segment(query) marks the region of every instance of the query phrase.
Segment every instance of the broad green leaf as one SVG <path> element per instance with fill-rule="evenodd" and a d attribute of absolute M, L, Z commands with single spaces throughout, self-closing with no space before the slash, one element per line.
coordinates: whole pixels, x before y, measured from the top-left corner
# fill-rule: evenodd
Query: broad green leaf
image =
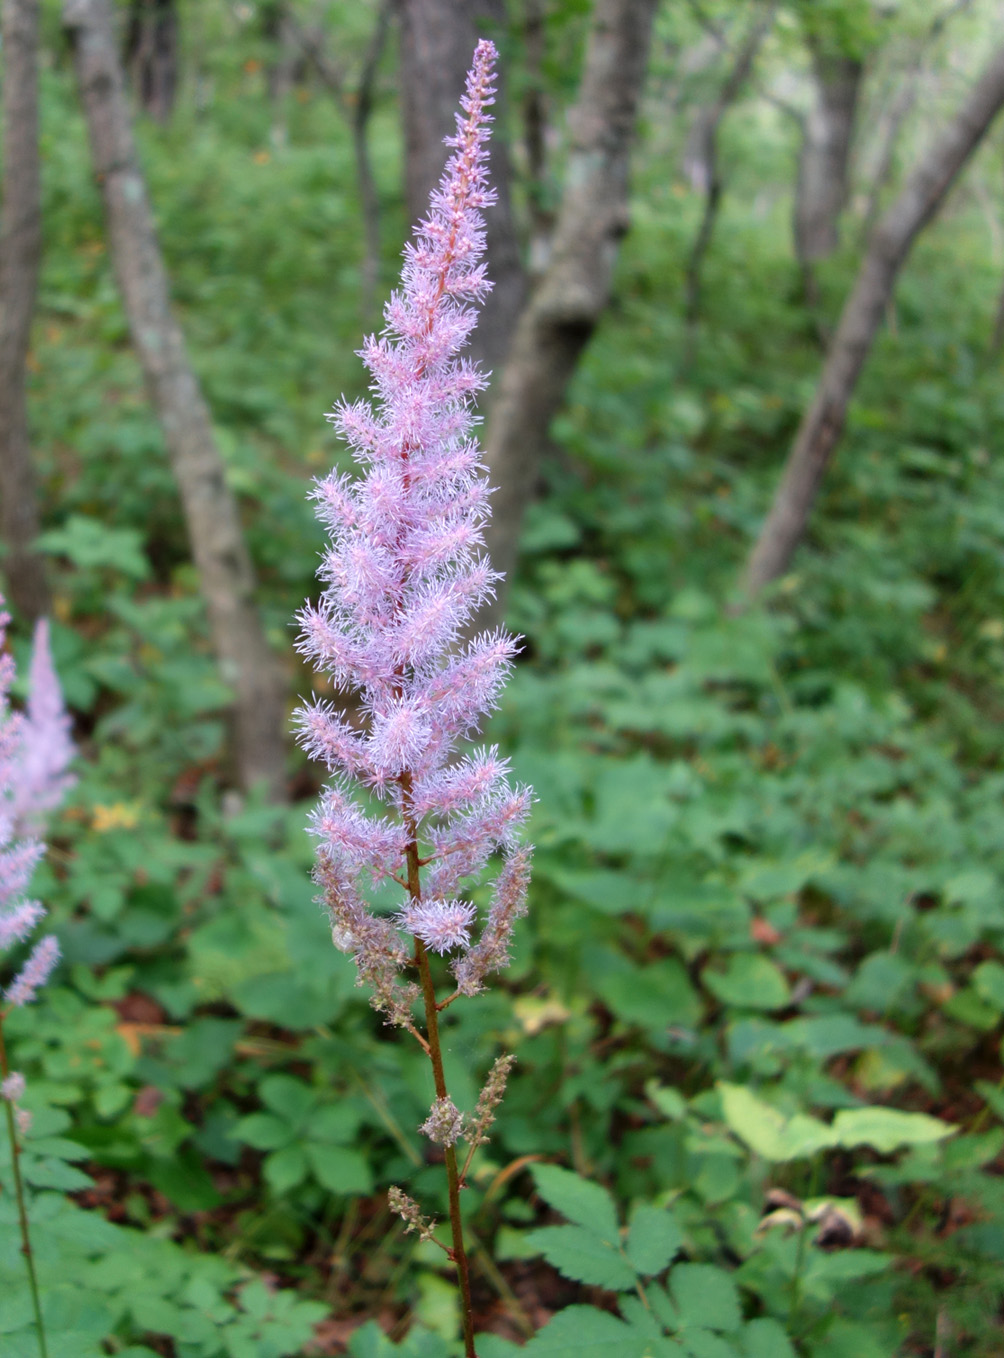
<path fill-rule="evenodd" d="M 706 966 L 700 977 L 704 984 L 723 1002 L 737 1007 L 764 1010 L 783 1009 L 790 1001 L 790 989 L 782 972 L 770 959 L 758 953 L 736 953 L 731 956 L 723 973 Z"/>
<path fill-rule="evenodd" d="M 300 1145 L 291 1145 L 268 1156 L 264 1163 L 264 1171 L 265 1177 L 274 1192 L 281 1195 L 297 1185 L 305 1178 L 308 1171 L 308 1162 L 304 1151 Z"/>
<path fill-rule="evenodd" d="M 707 1329 L 696 1328 L 687 1330 L 680 1338 L 683 1349 L 689 1358 L 742 1358 L 741 1351 L 717 1334 Z"/>
<path fill-rule="evenodd" d="M 833 1130 L 836 1135 L 836 1144 L 847 1147 L 866 1143 L 882 1153 L 889 1153 L 901 1146 L 925 1144 L 942 1140 L 952 1135 L 958 1128 L 930 1115 L 875 1106 L 866 1108 L 839 1110 L 834 1119 Z"/>
<path fill-rule="evenodd" d="M 339 1103 L 327 1105 L 312 1112 L 305 1132 L 314 1142 L 328 1142 L 341 1145 L 353 1141 L 357 1133 L 363 1112 L 355 1101 L 345 1100 Z"/>
<path fill-rule="evenodd" d="M 615 1352 L 618 1358 L 641 1358 L 645 1344 L 644 1338 L 633 1335 L 631 1329 L 620 1320 L 606 1312 L 590 1306 L 577 1305 L 566 1308 L 553 1317 L 544 1328 L 537 1333 L 521 1351 L 528 1358 L 610 1358 Z"/>
<path fill-rule="evenodd" d="M 669 1289 L 677 1309 L 681 1326 L 731 1333 L 740 1327 L 742 1319 L 738 1291 L 730 1275 L 723 1270 L 712 1265 L 697 1263 L 683 1263 L 676 1266 L 670 1275 Z"/>
<path fill-rule="evenodd" d="M 596 981 L 597 992 L 618 1018 L 649 1030 L 663 1031 L 671 1025 L 693 1028 L 698 1022 L 703 1006 L 680 960 L 671 958 L 642 967 L 624 967 L 601 974 Z"/>
<path fill-rule="evenodd" d="M 527 1234 L 527 1242 L 541 1250 L 547 1260 L 568 1278 L 614 1291 L 634 1289 L 637 1279 L 635 1271 L 617 1247 L 600 1238 L 588 1230 L 578 1226 L 543 1227 Z"/>
<path fill-rule="evenodd" d="M 778 1321 L 768 1317 L 760 1317 L 749 1322 L 743 1332 L 743 1346 L 747 1358 L 795 1358 L 795 1352 L 787 1335 Z"/>
<path fill-rule="evenodd" d="M 318 1180 L 332 1192 L 346 1194 L 368 1194 L 373 1188 L 372 1174 L 365 1158 L 359 1151 L 338 1146 L 309 1142 L 306 1146 L 306 1153 L 312 1169 Z"/>
<path fill-rule="evenodd" d="M 554 1209 L 569 1220 L 610 1242 L 619 1242 L 619 1226 L 614 1202 L 607 1190 L 598 1184 L 582 1178 L 574 1173 L 554 1165 L 535 1165 L 532 1170 L 538 1194 Z"/>
<path fill-rule="evenodd" d="M 263 1103 L 270 1109 L 288 1122 L 296 1124 L 303 1120 L 317 1101 L 317 1094 L 311 1087 L 295 1077 L 282 1074 L 275 1074 L 264 1079 L 259 1087 L 259 1094 Z"/>
<path fill-rule="evenodd" d="M 679 1252 L 683 1244 L 682 1234 L 673 1216 L 667 1210 L 648 1205 L 641 1205 L 632 1218 L 624 1250 L 633 1266 L 641 1275 L 652 1276 L 661 1272 Z"/>
<path fill-rule="evenodd" d="M 837 1144 L 838 1137 L 836 1131 L 813 1117 L 799 1113 L 788 1117 L 757 1097 L 746 1087 L 720 1082 L 717 1087 L 720 1093 L 725 1121 L 732 1132 L 755 1152 L 768 1160 L 779 1162 L 813 1155 L 819 1150 Z"/>
<path fill-rule="evenodd" d="M 296 1134 L 296 1128 L 290 1123 L 270 1113 L 254 1113 L 240 1120 L 233 1129 L 232 1136 L 259 1150 L 273 1150 L 281 1148 L 290 1142 Z"/>
<path fill-rule="evenodd" d="M 991 959 L 979 964 L 972 973 L 972 984 L 981 998 L 999 1014 L 1004 1013 L 1004 965 Z"/>

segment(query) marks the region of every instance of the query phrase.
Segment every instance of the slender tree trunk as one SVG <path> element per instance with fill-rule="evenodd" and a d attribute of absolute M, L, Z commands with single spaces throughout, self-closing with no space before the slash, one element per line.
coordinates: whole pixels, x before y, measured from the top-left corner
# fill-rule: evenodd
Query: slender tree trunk
<path fill-rule="evenodd" d="M 562 197 L 546 269 L 521 315 L 490 412 L 486 437 L 486 456 L 496 493 L 486 542 L 494 565 L 509 577 L 515 564 L 522 514 L 533 493 L 536 472 L 551 420 L 561 406 L 569 381 L 609 299 L 618 242 L 628 228 L 628 183 L 629 157 L 647 65 L 656 0 L 597 0 L 579 94 L 569 117 L 571 142 Z M 484 621 L 492 624 L 502 616 L 504 597 L 501 593 Z"/>
<path fill-rule="evenodd" d="M 4 566 L 9 600 L 23 618 L 32 622 L 49 610 L 49 597 L 43 561 L 33 546 L 39 530 L 36 483 L 28 435 L 26 399 L 26 364 L 42 247 L 37 84 L 39 0 L 2 0 L 3 104 L 3 177 L 0 210 L 0 529 L 6 549 Z"/>
<path fill-rule="evenodd" d="M 132 336 L 180 490 L 189 537 L 207 607 L 213 645 L 223 676 L 235 693 L 237 764 L 245 788 L 263 780 L 273 798 L 283 797 L 285 713 L 281 680 L 254 604 L 255 582 L 234 496 L 227 485 L 224 466 L 213 435 L 208 408 L 186 353 L 183 336 L 170 304 L 169 287 L 128 114 L 121 68 L 117 57 L 109 0 L 64 0 L 64 21 L 71 35 L 80 93 L 89 131 L 94 166 L 103 192 L 114 266 Z"/>
<path fill-rule="evenodd" d="M 816 304 L 815 264 L 833 254 L 839 243 L 839 220 L 847 199 L 849 165 L 863 65 L 859 59 L 823 50 L 817 43 L 812 45 L 812 55 L 815 84 L 815 102 L 804 123 L 804 134 L 799 160 L 795 198 L 794 231 L 796 254 L 802 273 L 806 297 L 810 307 Z"/>
<path fill-rule="evenodd" d="M 445 159 L 444 137 L 455 132 L 454 115 L 481 26 L 504 30 L 507 20 L 504 0 L 397 0 L 401 50 L 400 72 L 405 146 L 405 194 L 409 217 L 414 221 L 425 215 L 430 192 L 440 179 Z M 470 354 L 497 375 L 505 359 L 526 294 L 526 280 L 511 210 L 509 161 L 505 138 L 496 135 L 490 145 L 490 177 L 498 198 L 494 206 L 486 211 L 487 251 L 493 288 L 471 341 Z M 504 120 L 504 81 L 497 74 L 496 119 Z"/>
<path fill-rule="evenodd" d="M 304 29 L 290 19 L 291 31 L 305 58 L 311 62 L 322 81 L 332 93 L 349 123 L 351 130 L 363 229 L 363 255 L 360 284 L 360 309 L 365 323 L 370 320 L 374 312 L 380 265 L 381 209 L 369 151 L 368 134 L 374 99 L 377 73 L 388 35 L 394 0 L 382 0 L 355 93 L 349 92 L 346 75 L 325 50 L 323 30 Z"/>
<path fill-rule="evenodd" d="M 175 0 L 131 0 L 126 40 L 126 63 L 132 87 L 139 106 L 159 123 L 166 123 L 173 110 L 177 87 L 178 55 L 178 19 Z"/>
<path fill-rule="evenodd" d="M 872 237 L 853 289 L 847 300 L 812 403 L 803 418 L 769 514 L 748 561 L 744 579 L 745 590 L 752 597 L 785 572 L 804 531 L 826 467 L 843 431 L 848 406 L 864 363 L 891 298 L 896 277 L 919 232 L 936 213 L 962 169 L 1004 103 L 1004 45 L 997 50 L 943 136 L 920 159 L 899 196 L 880 221 Z"/>
<path fill-rule="evenodd" d="M 880 149 L 876 160 L 861 230 L 861 239 L 866 242 L 870 236 L 879 215 L 882 195 L 892 178 L 899 135 L 903 125 L 914 107 L 918 94 L 925 61 L 928 51 L 954 16 L 970 7 L 972 0 L 956 0 L 948 8 L 933 20 L 927 33 L 915 46 L 906 70 L 898 74 L 896 92 L 887 114 L 881 123 L 881 132 L 878 138 Z"/>
<path fill-rule="evenodd" d="M 745 40 L 738 49 L 731 69 L 714 103 L 699 114 L 698 124 L 691 137 L 690 159 L 692 166 L 692 179 L 701 183 L 705 191 L 705 202 L 700 227 L 686 267 L 684 308 L 687 331 L 687 363 L 691 359 L 701 311 L 703 266 L 712 238 L 720 204 L 723 187 L 718 151 L 718 132 L 724 116 L 739 97 L 751 73 L 758 51 L 772 24 L 776 6 L 771 2 L 755 19 Z"/>

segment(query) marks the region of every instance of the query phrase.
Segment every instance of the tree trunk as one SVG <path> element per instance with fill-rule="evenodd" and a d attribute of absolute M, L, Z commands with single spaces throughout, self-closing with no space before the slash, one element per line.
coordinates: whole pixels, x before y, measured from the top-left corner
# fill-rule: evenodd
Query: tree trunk
<path fill-rule="evenodd" d="M 547 267 L 521 315 L 490 412 L 486 436 L 486 456 L 496 493 L 486 542 L 495 568 L 512 575 L 524 507 L 532 497 L 535 475 L 551 420 L 561 406 L 569 381 L 608 301 L 618 242 L 628 228 L 628 183 L 629 157 L 646 70 L 656 0 L 597 0 L 579 94 L 569 117 L 571 141 L 563 191 Z M 490 626 L 501 617 L 505 598 L 501 591 L 486 619 Z"/>
<path fill-rule="evenodd" d="M 325 50 L 323 31 L 319 27 L 308 31 L 289 19 L 290 31 L 305 59 L 311 62 L 320 78 L 334 96 L 351 128 L 363 230 L 363 256 L 360 273 L 360 309 L 365 324 L 369 324 L 374 312 L 380 265 L 380 205 L 369 152 L 368 134 L 378 68 L 388 36 L 393 0 L 382 0 L 355 92 L 348 91 L 345 74 Z"/>
<path fill-rule="evenodd" d="M 425 216 L 430 192 L 440 180 L 446 156 L 442 138 L 455 132 L 454 117 L 481 25 L 504 31 L 507 19 L 504 0 L 397 0 L 400 25 L 402 111 L 404 124 L 406 205 L 412 222 Z M 511 210 L 509 157 L 504 139 L 496 135 L 490 145 L 490 177 L 498 199 L 486 213 L 488 267 L 493 286 L 470 346 L 470 356 L 497 374 L 505 359 L 526 294 L 526 280 Z M 495 115 L 501 122 L 504 103 L 504 81 L 496 75 L 498 91 Z"/>
<path fill-rule="evenodd" d="M 685 318 L 687 329 L 687 365 L 692 357 L 696 331 L 701 311 L 703 264 L 711 243 L 720 203 L 723 186 L 718 155 L 718 132 L 724 116 L 740 95 L 751 73 L 758 51 L 774 19 L 775 4 L 771 3 L 755 19 L 745 40 L 738 49 L 731 69 L 714 103 L 699 113 L 698 122 L 691 136 L 688 156 L 692 182 L 699 182 L 704 189 L 705 201 L 701 224 L 687 264 L 685 279 Z"/>
<path fill-rule="evenodd" d="M 811 46 L 816 99 L 804 124 L 805 131 L 800 153 L 796 189 L 794 228 L 796 255 L 803 274 L 810 303 L 815 290 L 813 269 L 816 263 L 832 254 L 839 244 L 839 219 L 846 202 L 848 190 L 848 171 L 863 64 L 859 59 L 825 50 L 815 41 Z"/>
<path fill-rule="evenodd" d="M 745 568 L 745 590 L 752 597 L 785 572 L 804 531 L 827 464 L 842 433 L 849 401 L 889 301 L 897 275 L 922 227 L 935 215 L 958 175 L 1004 103 L 1004 45 L 997 50 L 943 136 L 930 148 L 914 169 L 900 195 L 880 221 L 872 237 L 855 284 L 845 306 L 812 403 L 803 418 L 769 514 Z"/>
<path fill-rule="evenodd" d="M 178 47 L 178 21 L 175 0 L 131 0 L 126 40 L 126 63 L 132 87 L 139 106 L 159 123 L 167 122 L 173 110 L 177 87 Z"/>
<path fill-rule="evenodd" d="M 131 333 L 179 487 L 192 551 L 207 607 L 213 646 L 224 678 L 234 691 L 238 769 L 245 788 L 263 780 L 271 797 L 283 798 L 285 712 L 281 680 L 254 604 L 255 582 L 235 499 L 226 482 L 224 466 L 213 435 L 208 408 L 186 353 L 183 336 L 170 304 L 168 282 L 129 119 L 120 66 L 115 47 L 109 0 L 64 0 L 64 21 L 71 35 L 80 93 L 88 126 L 94 166 L 103 192 L 113 262 Z"/>
<path fill-rule="evenodd" d="M 33 622 L 49 610 L 49 597 L 43 561 L 33 546 L 39 530 L 36 483 L 28 434 L 26 400 L 26 365 L 42 246 L 37 84 L 39 0 L 2 0 L 3 102 L 3 178 L 0 211 L 0 525 L 6 550 L 4 565 L 9 600 L 22 619 Z"/>
<path fill-rule="evenodd" d="M 941 35 L 952 18 L 970 8 L 972 0 L 956 0 L 944 11 L 935 17 L 924 36 L 914 44 L 913 51 L 905 70 L 897 73 L 895 93 L 887 114 L 878 124 L 881 130 L 877 138 L 873 127 L 871 135 L 880 144 L 861 230 L 861 240 L 867 241 L 879 216 L 882 195 L 892 178 L 899 134 L 916 101 L 928 50 Z"/>

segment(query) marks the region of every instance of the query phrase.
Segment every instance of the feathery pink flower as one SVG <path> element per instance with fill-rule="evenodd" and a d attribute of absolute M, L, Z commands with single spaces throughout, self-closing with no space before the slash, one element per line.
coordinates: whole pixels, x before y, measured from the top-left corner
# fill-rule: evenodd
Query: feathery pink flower
<path fill-rule="evenodd" d="M 318 603 L 302 610 L 299 649 L 339 692 L 356 696 L 357 721 L 315 698 L 296 716 L 301 744 L 335 776 L 312 820 L 319 843 L 316 879 L 323 889 L 336 945 L 355 956 L 360 975 L 374 990 L 373 1002 L 394 1022 L 407 1023 L 416 988 L 399 978 L 411 955 L 397 929 L 434 951 L 455 953 L 451 964 L 466 993 L 477 993 L 486 973 L 506 961 L 509 931 L 524 907 L 530 853 L 515 838 L 530 809 L 530 790 L 509 787 L 506 763 L 495 748 L 462 754 L 458 744 L 476 735 L 509 675 L 518 642 L 503 631 L 463 638 L 498 580 L 483 550 L 489 491 L 475 430 L 474 399 L 487 380 L 461 352 L 477 322 L 477 306 L 491 289 L 481 262 L 485 239 L 482 210 L 495 200 L 486 175 L 495 47 L 485 40 L 477 46 L 445 172 L 405 254 L 401 285 L 385 307 L 383 333 L 367 338 L 360 353 L 371 375 L 372 402 L 339 403 L 332 417 L 362 473 L 356 480 L 334 471 L 314 492 L 318 516 L 331 536 L 320 571 L 325 588 Z M 407 853 L 416 849 L 428 869 L 424 885 L 408 884 L 408 897 L 393 921 L 375 914 L 364 898 L 365 878 L 407 880 Z M 477 912 L 462 892 L 498 852 L 503 861 L 481 940 L 471 945 Z M 354 783 L 388 804 L 388 817 L 367 816 L 349 790 Z"/>
<path fill-rule="evenodd" d="M 29 692 L 12 797 L 12 808 L 16 833 L 28 833 L 38 830 L 45 813 L 58 806 L 75 780 L 67 771 L 76 751 L 70 735 L 71 719 L 66 710 L 51 655 L 48 620 L 40 619 L 36 626 L 29 675 Z"/>
<path fill-rule="evenodd" d="M 74 751 L 69 732 L 69 718 L 64 707 L 49 648 L 47 623 L 38 623 L 30 671 L 30 692 L 26 712 L 18 715 L 10 710 L 8 692 L 14 676 L 13 659 L 5 652 L 0 655 L 0 953 L 26 940 L 46 912 L 39 902 L 26 898 L 33 872 L 45 849 L 35 836 L 45 813 L 59 802 L 73 779 L 66 772 Z M 30 1002 L 51 973 L 60 955 L 57 941 L 51 934 L 38 941 L 18 974 L 1 995 L 8 1006 L 19 1006 Z M 0 610 L 0 650 L 4 644 L 9 616 Z"/>

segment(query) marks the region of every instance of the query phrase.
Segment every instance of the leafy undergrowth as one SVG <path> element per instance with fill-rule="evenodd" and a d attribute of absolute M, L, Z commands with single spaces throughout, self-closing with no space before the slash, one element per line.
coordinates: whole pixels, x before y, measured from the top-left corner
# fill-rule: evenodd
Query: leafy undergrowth
<path fill-rule="evenodd" d="M 982 360 L 988 281 L 968 262 L 967 218 L 935 231 L 900 291 L 896 332 L 882 337 L 807 544 L 766 612 L 736 612 L 731 589 L 816 368 L 779 223 L 726 212 L 709 270 L 707 318 L 694 368 L 679 381 L 678 270 L 697 210 L 665 189 L 643 179 L 615 307 L 555 428 L 556 453 L 529 519 L 511 616 L 528 645 L 491 732 L 535 790 L 535 883 L 514 966 L 488 996 L 448 1011 L 448 1078 L 458 1104 L 472 1106 L 480 1075 L 501 1045 L 519 1058 L 493 1143 L 475 1159 L 469 1213 L 482 1358 L 527 1353 L 836 1358 L 999 1352 L 1004 1209 L 1003 962 L 1004 481 L 999 374 Z M 228 794 L 221 701 L 159 437 L 143 401 L 98 235 L 96 200 L 72 154 L 73 123 L 48 187 L 64 248 L 47 267 L 33 400 L 47 492 L 45 540 L 57 584 L 56 654 L 85 753 L 79 780 L 38 880 L 68 958 L 54 986 L 5 1025 L 36 1116 L 25 1164 L 54 1355 L 190 1358 L 454 1353 L 458 1313 L 442 1253 L 404 1237 L 385 1207 L 389 1183 L 441 1203 L 444 1177 L 416 1130 L 431 1101 L 424 1058 L 376 1021 L 314 905 L 304 821 L 317 774 L 296 768 L 297 805 L 283 812 Z M 253 125 L 219 212 L 207 211 L 199 189 L 237 144 L 207 123 L 180 160 L 166 137 L 148 147 L 167 251 L 192 241 L 178 285 L 259 562 L 276 646 L 290 656 L 289 617 L 310 587 L 318 538 L 302 498 L 308 473 L 334 457 L 314 417 L 354 375 L 357 318 L 337 290 L 353 204 L 333 195 L 310 134 L 346 146 L 331 112 L 306 107 L 291 149 L 271 162 Z M 9 1193 L 0 1196 L 0 1349 L 15 1358 L 35 1352 Z M 256 243 L 240 203 L 253 173 Z M 849 259 L 823 281 L 839 298 Z M 288 658 L 291 691 L 310 684 Z M 50 105 L 66 95 L 50 72 Z"/>

